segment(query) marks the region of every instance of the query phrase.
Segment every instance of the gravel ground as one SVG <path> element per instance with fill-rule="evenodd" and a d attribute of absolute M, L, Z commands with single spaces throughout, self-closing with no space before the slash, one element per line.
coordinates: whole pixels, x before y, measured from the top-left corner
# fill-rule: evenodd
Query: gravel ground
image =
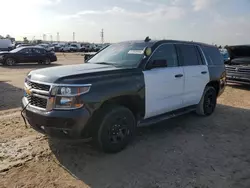
<path fill-rule="evenodd" d="M 174 187 L 193 188 L 224 188 L 250 187 L 250 112 L 250 87 L 228 86 L 223 94 L 218 100 L 218 105 L 214 114 L 209 117 L 199 117 L 192 113 L 148 127 L 138 129 L 138 135 L 133 143 L 125 150 L 117 154 L 105 154 L 97 151 L 87 144 L 79 143 L 70 143 L 54 140 L 49 140 L 44 136 L 25 126 L 20 115 L 20 100 L 23 93 L 22 88 L 25 75 L 32 69 L 41 68 L 37 65 L 21 65 L 13 68 L 0 67 L 0 187 L 47 187 L 79 187 L 110 188 L 129 187 L 156 188 L 165 187 L 170 188 Z M 82 63 L 82 57 L 69 54 L 65 56 L 59 54 L 57 65 Z"/>

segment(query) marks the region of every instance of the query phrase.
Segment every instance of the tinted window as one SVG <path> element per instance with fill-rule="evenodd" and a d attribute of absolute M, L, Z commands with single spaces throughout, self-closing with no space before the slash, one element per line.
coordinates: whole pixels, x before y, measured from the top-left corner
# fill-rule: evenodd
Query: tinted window
<path fill-rule="evenodd" d="M 45 52 L 45 50 L 36 48 L 33 49 L 34 52 L 44 54 Z"/>
<path fill-rule="evenodd" d="M 199 64 L 202 65 L 202 64 L 205 65 L 205 61 L 203 56 L 202 55 L 200 48 L 196 46 L 196 52 Z"/>
<path fill-rule="evenodd" d="M 198 60 L 197 54 L 197 50 L 195 46 L 191 45 L 182 44 L 178 44 L 177 47 L 179 55 L 179 56 L 182 66 L 187 66 L 200 65 L 199 58 Z"/>
<path fill-rule="evenodd" d="M 19 51 L 22 53 L 32 53 L 32 49 L 30 48 L 26 48 Z"/>
<path fill-rule="evenodd" d="M 166 60 L 167 62 L 167 67 L 174 67 L 178 66 L 178 61 L 176 52 L 175 48 L 173 44 L 165 44 L 160 46 L 159 46 L 153 54 L 151 58 L 150 57 L 150 62 L 154 61 L 155 60 Z"/>
<path fill-rule="evenodd" d="M 223 58 L 221 54 L 217 48 L 212 46 L 203 46 L 202 49 L 206 57 L 207 61 L 209 65 L 213 65 L 224 64 Z"/>

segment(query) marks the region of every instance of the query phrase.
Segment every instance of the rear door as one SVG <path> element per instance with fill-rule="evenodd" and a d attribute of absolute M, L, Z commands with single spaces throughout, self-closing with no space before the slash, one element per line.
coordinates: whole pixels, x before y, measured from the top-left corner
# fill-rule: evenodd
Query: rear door
<path fill-rule="evenodd" d="M 178 44 L 176 45 L 177 49 L 179 58 L 184 71 L 185 78 L 184 91 L 183 99 L 183 103 L 184 107 L 198 104 L 203 94 L 204 89 L 210 79 L 209 76 L 208 66 L 204 64 L 203 63 L 202 59 L 197 46 L 190 44 Z"/>
<path fill-rule="evenodd" d="M 146 105 L 145 118 L 149 118 L 158 115 L 178 109 L 182 107 L 183 103 L 182 99 L 184 90 L 184 77 L 183 68 L 179 66 L 176 50 L 174 44 L 162 44 L 154 51 L 151 57 L 148 62 L 148 64 L 157 60 L 162 60 L 167 62 L 165 67 L 151 68 L 153 69 L 143 71 L 144 75 L 145 85 L 145 99 Z"/>
<path fill-rule="evenodd" d="M 34 48 L 33 51 L 32 61 L 35 62 L 43 61 L 45 59 L 46 55 L 45 50 L 43 49 L 38 48 Z"/>

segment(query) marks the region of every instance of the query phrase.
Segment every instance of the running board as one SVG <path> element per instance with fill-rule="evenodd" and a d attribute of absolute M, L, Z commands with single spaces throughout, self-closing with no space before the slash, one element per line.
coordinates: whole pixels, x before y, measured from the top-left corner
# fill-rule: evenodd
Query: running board
<path fill-rule="evenodd" d="M 159 123 L 165 120 L 167 120 L 171 118 L 172 118 L 189 113 L 196 110 L 196 105 L 195 105 L 193 106 L 192 106 L 180 109 L 173 111 L 154 117 L 142 120 L 138 122 L 138 127 L 146 126 L 150 126 L 148 125 Z"/>

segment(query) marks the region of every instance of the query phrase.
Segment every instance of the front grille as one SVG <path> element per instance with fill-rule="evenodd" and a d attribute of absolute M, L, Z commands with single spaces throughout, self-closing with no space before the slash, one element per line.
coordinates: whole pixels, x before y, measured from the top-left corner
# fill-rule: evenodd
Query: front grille
<path fill-rule="evenodd" d="M 27 98 L 29 102 L 29 104 L 40 108 L 46 109 L 47 103 L 47 99 L 38 97 L 36 96 L 28 95 Z"/>
<path fill-rule="evenodd" d="M 45 91 L 49 91 L 50 89 L 50 85 L 43 84 L 32 82 L 28 80 L 26 82 L 28 86 L 29 86 L 33 89 L 41 90 Z"/>
<path fill-rule="evenodd" d="M 229 73 L 250 73 L 250 67 L 248 66 L 249 67 L 243 66 L 226 66 L 226 71 Z"/>

